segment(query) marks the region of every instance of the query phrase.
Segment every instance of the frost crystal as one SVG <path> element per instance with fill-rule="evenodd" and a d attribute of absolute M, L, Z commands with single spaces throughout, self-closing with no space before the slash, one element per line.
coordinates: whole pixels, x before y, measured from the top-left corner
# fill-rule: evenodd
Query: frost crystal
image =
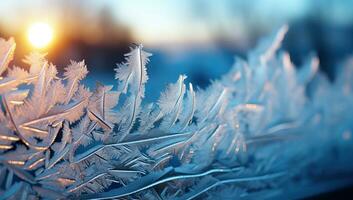
<path fill-rule="evenodd" d="M 126 56 L 126 61 L 116 68 L 117 87 L 98 84 L 93 93 L 79 82 L 89 73 L 84 62 L 72 62 L 66 69 L 63 77 L 58 77 L 56 67 L 45 59 L 45 55 L 31 54 L 25 60 L 30 66 L 28 71 L 15 66 L 8 67 L 16 47 L 13 39 L 0 41 L 0 92 L 2 100 L 0 114 L 0 193 L 2 199 L 65 199 L 69 198 L 96 199 L 189 199 L 200 198 L 204 199 L 245 198 L 251 199 L 278 198 L 297 198 L 321 192 L 325 189 L 338 187 L 352 182 L 349 176 L 353 171 L 353 147 L 352 140 L 353 122 L 353 61 L 349 61 L 343 66 L 332 84 L 318 69 L 318 59 L 314 57 L 296 69 L 287 53 L 278 50 L 287 30 L 286 25 L 267 40 L 263 41 L 245 60 L 238 58 L 230 72 L 204 90 L 195 91 L 192 84 L 184 85 L 186 75 L 182 75 L 163 92 L 156 103 L 144 104 L 145 88 L 148 79 L 146 67 L 151 55 L 143 50 L 141 45 L 133 48 Z M 303 188 L 311 186 L 310 192 Z"/>

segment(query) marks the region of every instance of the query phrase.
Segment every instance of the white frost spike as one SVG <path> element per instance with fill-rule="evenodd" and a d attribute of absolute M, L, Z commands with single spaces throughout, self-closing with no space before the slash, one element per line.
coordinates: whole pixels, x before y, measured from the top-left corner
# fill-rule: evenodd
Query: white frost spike
<path fill-rule="evenodd" d="M 126 62 L 119 64 L 115 70 L 116 72 L 115 79 L 120 80 L 119 89 L 122 93 L 127 93 L 129 88 L 130 93 L 137 96 L 144 97 L 144 84 L 147 82 L 148 78 L 146 71 L 146 65 L 149 61 L 148 57 L 153 55 L 142 50 L 143 46 L 139 45 L 133 49 L 132 48 L 130 53 L 125 54 L 126 58 Z"/>
<path fill-rule="evenodd" d="M 45 102 L 46 98 L 46 93 L 47 85 L 50 83 L 46 81 L 52 79 L 47 77 L 47 72 L 48 66 L 47 62 L 43 62 L 43 66 L 41 68 L 37 82 L 35 83 L 34 90 L 29 102 L 27 103 L 28 107 L 32 112 L 34 115 L 34 117 L 38 117 L 43 114 L 47 105 L 45 104 L 48 102 Z"/>
<path fill-rule="evenodd" d="M 185 129 L 192 121 L 192 119 L 194 115 L 196 107 L 196 103 L 195 92 L 191 83 L 189 83 L 189 89 L 187 92 L 187 97 L 186 97 L 182 112 L 181 113 L 179 118 L 180 120 L 179 126 L 180 126 L 181 131 Z"/>
<path fill-rule="evenodd" d="M 174 110 L 180 103 L 183 99 L 183 98 L 185 91 L 185 86 L 184 81 L 186 78 L 186 76 L 184 75 L 180 75 L 178 81 L 174 84 L 170 84 L 165 92 L 162 93 L 160 98 L 158 102 L 158 104 L 163 114 L 167 114 Z"/>
<path fill-rule="evenodd" d="M 58 81 L 52 81 L 52 83 L 50 85 L 50 89 L 49 91 L 48 89 L 46 101 L 47 100 L 46 104 L 47 109 L 46 112 L 50 111 L 56 104 L 60 103 L 64 103 L 66 94 L 65 87 L 60 80 L 56 80 Z"/>
<path fill-rule="evenodd" d="M 70 100 L 74 95 L 78 89 L 79 83 L 81 80 L 85 78 L 88 72 L 85 64 L 84 61 L 79 62 L 71 61 L 71 64 L 66 68 L 64 69 L 66 70 L 64 74 L 65 78 L 67 81 L 67 86 L 65 103 L 69 103 Z"/>
<path fill-rule="evenodd" d="M 295 86 L 296 78 L 295 80 L 296 74 L 296 70 L 295 70 L 290 58 L 289 54 L 286 51 L 284 54 L 283 52 L 282 58 L 284 73 L 284 75 L 287 81 L 288 87 L 290 87 L 290 89 Z"/>
<path fill-rule="evenodd" d="M 162 93 L 160 98 L 158 102 L 158 104 L 161 110 L 161 114 L 165 116 L 165 118 L 161 124 L 161 128 L 164 128 L 169 129 L 176 121 L 177 120 L 182 108 L 182 104 L 185 92 L 185 86 L 184 81 L 187 77 L 184 75 L 180 75 L 178 81 L 174 84 L 170 84 L 165 92 Z"/>
<path fill-rule="evenodd" d="M 113 128 L 112 124 L 114 121 L 114 114 L 111 110 L 117 105 L 120 93 L 118 92 L 113 92 L 110 90 L 114 87 L 112 86 L 106 86 L 99 84 L 97 84 L 96 89 L 94 93 L 91 97 L 89 106 L 88 107 L 88 115 L 92 121 L 93 121 L 97 122 L 100 126 L 106 130 L 110 130 Z"/>
<path fill-rule="evenodd" d="M 13 88 L 15 88 L 19 85 L 23 83 L 27 83 L 32 81 L 36 79 L 37 77 L 36 75 L 32 76 L 29 76 L 28 72 L 21 68 L 15 66 L 15 67 L 8 69 L 7 74 L 8 72 L 7 77 L 1 78 L 0 79 L 0 93 L 2 94 L 8 91 L 13 90 Z"/>
<path fill-rule="evenodd" d="M 145 105 L 143 109 L 143 113 L 142 111 L 139 116 L 140 125 L 138 131 L 142 133 L 147 133 L 150 129 L 154 128 L 154 122 L 158 120 L 160 116 L 160 109 L 155 106 L 151 103 L 146 105 Z"/>
<path fill-rule="evenodd" d="M 319 69 L 319 60 L 317 57 L 313 57 L 310 59 L 300 68 L 299 69 L 297 75 L 298 73 L 297 79 L 298 83 L 303 84 L 301 85 L 306 85 L 315 75 Z"/>
<path fill-rule="evenodd" d="M 152 55 L 142 50 L 142 45 L 140 45 L 132 49 L 130 53 L 126 54 L 126 62 L 117 66 L 119 67 L 115 69 L 116 73 L 115 78 L 120 81 L 118 91 L 128 95 L 125 101 L 121 115 L 120 122 L 120 129 L 123 133 L 121 137 L 124 138 L 128 133 L 132 127 L 140 111 L 140 106 L 145 90 L 145 83 L 147 82 L 148 78 L 146 70 L 146 65 L 149 61 L 148 57 Z"/>
<path fill-rule="evenodd" d="M 284 38 L 288 30 L 288 25 L 284 25 L 277 31 L 273 34 L 273 36 L 268 39 L 262 40 L 256 48 L 255 50 L 250 53 L 250 61 L 253 62 L 258 59 L 262 65 L 266 63 L 274 56 L 275 52 L 279 49 Z"/>
<path fill-rule="evenodd" d="M 205 102 L 202 104 L 197 104 L 196 115 L 197 113 L 198 123 L 203 123 L 207 121 L 208 120 L 213 120 L 217 115 L 222 113 L 223 107 L 224 109 L 227 105 L 227 100 L 228 88 L 227 88 L 223 86 L 218 82 L 214 82 L 207 90 L 199 92 L 197 98 L 197 102 Z"/>
<path fill-rule="evenodd" d="M 47 62 L 45 57 L 46 55 L 46 54 L 35 52 L 26 56 L 23 62 L 30 65 L 30 71 L 29 69 L 30 74 L 38 74 L 40 72 L 41 68 L 43 65 L 43 63 Z"/>
<path fill-rule="evenodd" d="M 13 55 L 15 50 L 16 45 L 13 38 L 11 38 L 7 41 L 3 40 L 5 39 L 0 38 L 0 75 L 7 69 L 9 62 L 13 59 Z"/>

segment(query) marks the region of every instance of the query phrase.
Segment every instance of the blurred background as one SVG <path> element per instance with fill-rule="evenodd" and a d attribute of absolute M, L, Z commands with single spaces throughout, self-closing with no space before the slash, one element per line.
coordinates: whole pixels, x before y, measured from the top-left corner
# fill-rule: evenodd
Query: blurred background
<path fill-rule="evenodd" d="M 177 80 L 179 74 L 186 74 L 189 81 L 202 88 L 206 87 L 212 79 L 218 78 L 229 70 L 233 63 L 235 54 L 244 57 L 249 50 L 254 47 L 259 39 L 268 35 L 285 23 L 289 24 L 289 31 L 282 48 L 289 51 L 292 59 L 296 65 L 300 65 L 311 53 L 316 53 L 320 60 L 322 69 L 332 79 L 334 75 L 335 67 L 339 67 L 341 62 L 353 52 L 353 1 L 347 0 L 221 0 L 214 1 L 198 0 L 177 0 L 173 1 L 157 0 L 150 1 L 128 0 L 87 0 L 65 1 L 41 0 L 0 0 L 0 36 L 5 38 L 14 37 L 17 43 L 17 48 L 15 56 L 15 64 L 23 66 L 22 58 L 31 51 L 48 52 L 47 58 L 58 66 L 60 72 L 72 60 L 85 60 L 90 72 L 86 83 L 93 87 L 96 81 L 102 82 L 106 84 L 115 84 L 113 70 L 119 62 L 123 61 L 123 54 L 128 52 L 133 43 L 142 43 L 147 51 L 154 53 L 148 68 L 150 79 L 147 85 L 148 101 L 155 100 L 166 84 Z M 37 22 L 48 25 L 51 29 L 52 39 L 48 44 L 38 47 L 29 39 L 28 30 Z"/>

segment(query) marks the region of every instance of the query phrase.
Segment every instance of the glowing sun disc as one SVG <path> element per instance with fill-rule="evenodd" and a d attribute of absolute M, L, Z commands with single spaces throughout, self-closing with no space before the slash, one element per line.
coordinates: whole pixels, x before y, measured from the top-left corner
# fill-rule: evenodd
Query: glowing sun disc
<path fill-rule="evenodd" d="M 33 46 L 37 48 L 43 48 L 47 46 L 51 41 L 53 37 L 53 30 L 48 24 L 44 23 L 35 23 L 30 26 L 28 30 L 28 39 Z"/>

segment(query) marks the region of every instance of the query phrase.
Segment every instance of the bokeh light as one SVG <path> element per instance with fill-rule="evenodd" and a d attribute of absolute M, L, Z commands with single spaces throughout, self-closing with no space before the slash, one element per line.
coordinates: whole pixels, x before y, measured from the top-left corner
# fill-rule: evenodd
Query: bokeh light
<path fill-rule="evenodd" d="M 52 40 L 53 38 L 53 30 L 51 26 L 49 24 L 41 22 L 38 22 L 31 25 L 28 30 L 28 39 L 31 44 L 36 48 L 44 48 L 48 46 Z"/>

